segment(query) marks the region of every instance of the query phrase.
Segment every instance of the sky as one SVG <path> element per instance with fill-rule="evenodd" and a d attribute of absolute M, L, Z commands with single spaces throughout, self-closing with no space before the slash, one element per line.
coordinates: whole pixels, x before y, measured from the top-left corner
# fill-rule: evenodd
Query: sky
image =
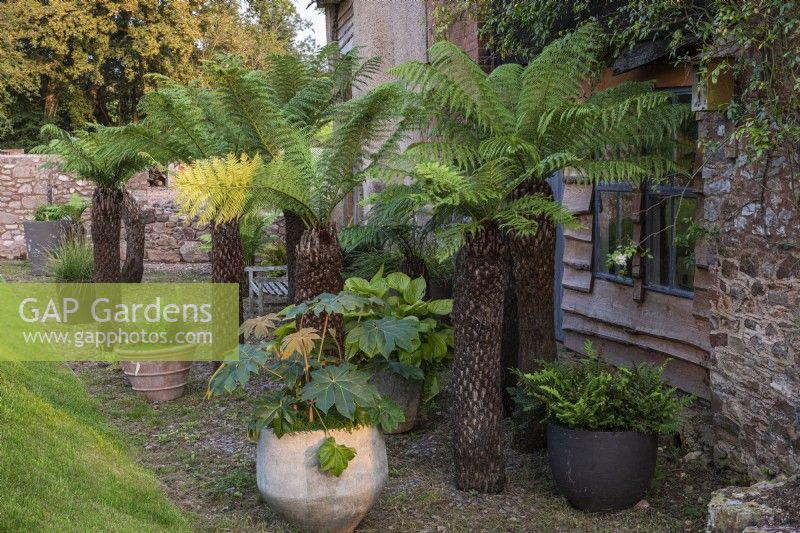
<path fill-rule="evenodd" d="M 315 3 L 309 7 L 307 7 L 311 0 L 292 0 L 300 16 L 308 21 L 312 22 L 312 26 L 302 32 L 298 36 L 300 40 L 310 35 L 314 37 L 318 46 L 326 45 L 326 28 L 324 11 L 317 9 Z"/>

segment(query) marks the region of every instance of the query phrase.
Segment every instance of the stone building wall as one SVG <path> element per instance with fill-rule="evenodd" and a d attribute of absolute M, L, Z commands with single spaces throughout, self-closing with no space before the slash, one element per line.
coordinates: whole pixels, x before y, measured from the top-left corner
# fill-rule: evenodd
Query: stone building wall
<path fill-rule="evenodd" d="M 91 198 L 94 186 L 90 182 L 76 180 L 73 176 L 45 167 L 50 156 L 34 155 L 8 150 L 0 154 L 0 258 L 11 259 L 24 258 L 26 253 L 24 237 L 23 222 L 32 219 L 34 210 L 39 206 L 48 202 L 59 203 L 67 201 L 73 193 L 85 198 Z M 192 223 L 187 224 L 186 217 L 180 214 L 175 201 L 175 192 L 165 187 L 149 187 L 146 173 L 140 173 L 131 179 L 127 187 L 143 210 L 146 222 L 146 250 L 145 260 L 155 262 L 180 263 L 201 263 L 209 261 L 208 254 L 200 250 L 199 236 L 206 231 L 205 227 Z M 89 235 L 90 209 L 84 215 L 86 228 Z"/>
<path fill-rule="evenodd" d="M 711 343 L 710 381 L 716 442 L 714 452 L 717 461 L 741 467 L 756 479 L 777 472 L 794 473 L 800 471 L 800 218 L 796 194 L 790 183 L 786 158 L 774 155 L 768 164 L 749 164 L 742 145 L 736 146 L 726 143 L 731 133 L 731 125 L 718 112 L 699 113 L 700 137 L 711 144 L 706 148 L 703 175 L 705 201 L 703 215 L 705 226 L 713 232 L 705 237 L 716 294 L 710 303 Z"/>

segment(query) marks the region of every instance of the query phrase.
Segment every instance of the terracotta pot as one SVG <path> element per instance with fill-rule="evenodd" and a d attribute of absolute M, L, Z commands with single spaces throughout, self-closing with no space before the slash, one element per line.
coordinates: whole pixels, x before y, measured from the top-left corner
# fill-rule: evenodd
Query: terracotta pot
<path fill-rule="evenodd" d="M 173 360 L 183 357 L 189 358 L 197 348 L 192 345 L 169 347 L 150 350 L 138 349 L 117 349 L 116 353 L 121 360 L 122 367 L 131 384 L 133 390 L 143 393 L 150 402 L 163 402 L 173 400 L 183 395 L 187 382 L 192 363 L 191 361 L 179 361 Z M 162 357 L 170 361 L 157 361 L 149 360 L 158 357 Z"/>
<path fill-rule="evenodd" d="M 385 444 L 381 431 L 374 427 L 364 427 L 351 431 L 333 430 L 328 433 L 335 438 L 337 443 L 349 446 L 356 450 L 356 454 L 339 478 L 320 470 L 317 452 L 326 437 L 322 430 L 287 434 L 278 439 L 270 428 L 261 432 L 257 448 L 256 469 L 258 488 L 267 504 L 287 520 L 305 530 L 323 533 L 348 533 L 353 531 L 376 501 L 383 488 L 388 477 L 388 468 Z"/>
<path fill-rule="evenodd" d="M 409 380 L 390 370 L 385 369 L 373 375 L 371 382 L 378 390 L 380 394 L 394 401 L 403 409 L 405 416 L 405 421 L 392 431 L 385 431 L 390 434 L 400 434 L 411 430 L 415 427 L 420 406 L 423 386 L 423 380 Z"/>
<path fill-rule="evenodd" d="M 547 428 L 548 457 L 556 485 L 572 505 L 579 509 L 590 512 L 619 510 L 633 506 L 644 496 L 649 486 L 655 470 L 657 450 L 657 439 L 655 435 L 648 435 L 634 431 L 588 431 L 576 430 L 550 424 Z"/>

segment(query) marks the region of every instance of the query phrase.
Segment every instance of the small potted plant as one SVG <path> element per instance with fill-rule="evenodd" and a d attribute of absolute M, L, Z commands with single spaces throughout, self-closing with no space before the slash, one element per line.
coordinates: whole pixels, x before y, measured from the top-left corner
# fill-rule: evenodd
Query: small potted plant
<path fill-rule="evenodd" d="M 623 509 L 634 505 L 643 497 L 650 484 L 656 463 L 658 433 L 675 433 L 680 425 L 680 413 L 692 402 L 692 396 L 678 394 L 676 389 L 665 385 L 662 378 L 664 366 L 638 365 L 631 369 L 610 367 L 599 358 L 588 340 L 584 346 L 586 357 L 577 365 L 554 362 L 543 363 L 539 371 L 528 374 L 518 372 L 519 382 L 512 394 L 522 412 L 533 412 L 543 406 L 546 414 L 548 454 L 550 465 L 556 485 L 572 505 L 584 511 L 607 511 Z"/>
<path fill-rule="evenodd" d="M 403 408 L 406 421 L 390 433 L 402 433 L 413 429 L 417 421 L 420 405 L 431 401 L 440 391 L 438 373 L 452 361 L 453 328 L 441 320 L 452 312 L 452 299 L 426 300 L 427 285 L 423 276 L 413 279 L 404 273 L 396 272 L 384 276 L 381 268 L 370 281 L 359 277 L 348 278 L 345 283 L 345 291 L 368 298 L 366 307 L 352 313 L 345 312 L 345 345 L 347 353 L 352 357 L 360 357 L 363 363 L 373 365 L 375 374 L 373 380 L 380 393 L 392 399 Z M 399 323 L 418 332 L 409 345 L 398 345 L 391 351 L 372 334 L 377 323 L 391 316 L 403 320 Z"/>
<path fill-rule="evenodd" d="M 245 321 L 241 331 L 245 338 L 271 339 L 264 344 L 241 346 L 239 361 L 226 361 L 212 377 L 209 384 L 209 396 L 244 386 L 252 374 L 265 369 L 280 385 L 280 389 L 265 393 L 257 404 L 250 426 L 250 438 L 258 440 L 256 473 L 258 487 L 267 504 L 286 519 L 306 530 L 325 532 L 350 532 L 355 528 L 377 499 L 388 477 L 388 466 L 382 429 L 391 430 L 404 421 L 403 412 L 394 402 L 381 396 L 375 386 L 370 383 L 371 372 L 348 360 L 341 347 L 340 334 L 329 328 L 330 317 L 345 310 L 354 311 L 365 306 L 367 300 L 344 292 L 337 295 L 327 294 L 284 311 L 282 316 L 274 314 Z M 321 330 L 303 326 L 310 313 L 325 318 Z M 376 329 L 375 335 L 391 336 L 389 321 Z M 409 334 L 400 332 L 400 342 L 406 342 Z M 298 315 L 298 307 L 306 313 Z"/>

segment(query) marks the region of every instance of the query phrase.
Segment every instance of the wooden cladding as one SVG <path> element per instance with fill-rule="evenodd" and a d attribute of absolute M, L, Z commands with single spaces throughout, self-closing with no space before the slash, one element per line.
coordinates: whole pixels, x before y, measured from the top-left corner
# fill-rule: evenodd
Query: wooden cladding
<path fill-rule="evenodd" d="M 709 329 L 707 314 L 710 304 L 708 270 L 702 266 L 696 269 L 697 293 L 694 299 L 653 291 L 643 287 L 638 267 L 633 274 L 633 283 L 622 283 L 594 277 L 595 262 L 606 259 L 594 257 L 593 212 L 594 191 L 592 186 L 566 183 L 563 203 L 578 219 L 581 227 L 564 230 L 563 283 L 563 301 L 565 346 L 580 352 L 587 337 L 611 364 L 628 366 L 645 362 L 660 364 L 671 358 L 664 375 L 669 383 L 702 398 L 710 398 L 708 381 Z"/>

